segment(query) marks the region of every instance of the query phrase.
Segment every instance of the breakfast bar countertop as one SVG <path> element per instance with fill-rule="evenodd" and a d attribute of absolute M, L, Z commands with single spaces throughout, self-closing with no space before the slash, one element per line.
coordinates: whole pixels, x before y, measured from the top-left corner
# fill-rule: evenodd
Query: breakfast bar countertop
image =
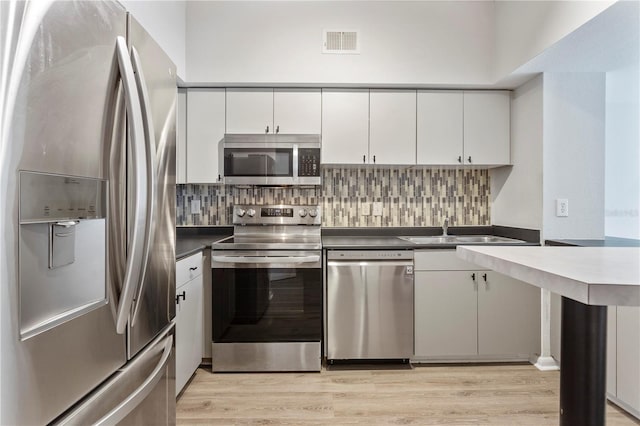
<path fill-rule="evenodd" d="M 590 305 L 640 306 L 640 248 L 636 247 L 529 247 L 481 247 L 457 246 L 458 257 L 539 287 L 544 288 L 579 302 Z"/>

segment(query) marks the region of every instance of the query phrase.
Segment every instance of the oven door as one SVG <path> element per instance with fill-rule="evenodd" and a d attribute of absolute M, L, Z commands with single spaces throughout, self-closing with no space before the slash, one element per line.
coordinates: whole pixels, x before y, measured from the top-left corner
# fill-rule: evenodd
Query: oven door
<path fill-rule="evenodd" d="M 322 286 L 321 255 L 320 251 L 212 251 L 212 303 L 213 308 L 212 325 L 214 343 L 318 342 L 321 340 L 322 314 Z"/>

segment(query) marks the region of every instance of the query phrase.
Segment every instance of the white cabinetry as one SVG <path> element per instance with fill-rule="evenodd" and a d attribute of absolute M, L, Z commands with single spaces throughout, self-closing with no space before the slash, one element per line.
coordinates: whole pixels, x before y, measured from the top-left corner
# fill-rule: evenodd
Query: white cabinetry
<path fill-rule="evenodd" d="M 417 101 L 417 163 L 427 165 L 476 165 L 480 166 L 503 165 L 510 163 L 510 92 L 503 91 L 419 91 Z"/>
<path fill-rule="evenodd" d="M 416 165 L 416 90 L 370 90 L 370 123 L 369 155 L 368 164 L 403 165 Z"/>
<path fill-rule="evenodd" d="M 176 376 L 176 395 L 178 395 L 201 362 L 203 350 L 202 346 L 203 326 L 203 305 L 202 301 L 203 289 L 203 279 L 202 275 L 203 259 L 202 253 L 200 252 L 177 262 L 176 267 Z"/>
<path fill-rule="evenodd" d="M 477 266 L 458 259 L 453 250 L 426 250 L 415 252 L 415 360 L 470 360 L 474 361 L 509 360 L 529 360 L 532 354 L 539 352 L 540 337 L 540 294 L 538 288 L 491 271 L 477 270 Z"/>
<path fill-rule="evenodd" d="M 532 355 L 540 352 L 540 289 L 529 284 L 492 271 L 480 271 L 475 273 L 478 286 L 478 352 L 480 356 L 498 357 L 505 356 L 530 359 Z"/>
<path fill-rule="evenodd" d="M 608 345 L 607 361 L 608 365 L 607 374 L 607 392 L 610 399 L 640 420 L 640 307 L 617 306 L 608 308 L 609 312 L 608 319 Z M 609 377 L 614 376 L 615 380 Z"/>
<path fill-rule="evenodd" d="M 182 184 L 187 183 L 186 176 L 186 147 L 187 141 L 186 132 L 187 112 L 186 114 L 187 100 L 186 101 L 187 95 L 186 89 L 178 89 L 177 98 L 176 125 L 176 184 Z"/>
<path fill-rule="evenodd" d="M 477 296 L 475 288 L 476 284 L 469 278 L 470 272 L 456 271 L 415 271 L 415 356 L 420 357 L 432 357 L 449 356 L 470 357 L 477 355 Z"/>
<path fill-rule="evenodd" d="M 417 98 L 417 164 L 448 165 L 461 164 L 463 152 L 463 91 L 418 91 Z"/>
<path fill-rule="evenodd" d="M 369 89 L 322 89 L 322 139 L 321 160 L 322 164 L 366 164 L 369 146 Z"/>
<path fill-rule="evenodd" d="M 225 89 L 188 89 L 186 103 L 187 110 L 186 123 L 186 183 L 217 183 L 222 181 L 223 168 L 222 163 L 223 156 L 222 151 L 222 143 L 225 132 Z"/>
<path fill-rule="evenodd" d="M 226 133 L 270 133 L 293 134 L 319 134 L 321 130 L 321 89 L 226 89 Z"/>
<path fill-rule="evenodd" d="M 463 158 L 464 164 L 479 165 L 502 165 L 510 163 L 510 91 L 464 91 L 464 151 Z"/>

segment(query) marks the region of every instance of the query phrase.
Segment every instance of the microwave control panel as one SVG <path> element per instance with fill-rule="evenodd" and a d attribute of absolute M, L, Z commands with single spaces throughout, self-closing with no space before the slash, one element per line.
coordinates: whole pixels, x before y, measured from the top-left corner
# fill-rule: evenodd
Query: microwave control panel
<path fill-rule="evenodd" d="M 316 148 L 300 148 L 298 151 L 298 176 L 303 177 L 311 177 L 320 176 L 320 149 Z"/>

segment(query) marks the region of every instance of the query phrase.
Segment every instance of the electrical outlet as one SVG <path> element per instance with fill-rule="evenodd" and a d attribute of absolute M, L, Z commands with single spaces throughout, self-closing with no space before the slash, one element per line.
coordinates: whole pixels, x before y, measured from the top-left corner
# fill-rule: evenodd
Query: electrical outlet
<path fill-rule="evenodd" d="M 569 216 L 569 212 L 568 199 L 557 199 L 556 202 L 556 216 L 559 217 L 567 217 Z"/>
<path fill-rule="evenodd" d="M 191 207 L 191 214 L 199 214 L 201 213 L 200 206 L 200 200 L 198 199 L 196 200 L 192 200 L 190 205 Z"/>
<path fill-rule="evenodd" d="M 360 208 L 359 210 L 362 216 L 370 216 L 371 214 L 371 205 L 363 202 L 363 203 L 360 204 Z"/>
<path fill-rule="evenodd" d="M 383 212 L 383 203 L 381 202 L 374 202 L 373 205 L 373 216 L 382 216 Z"/>

